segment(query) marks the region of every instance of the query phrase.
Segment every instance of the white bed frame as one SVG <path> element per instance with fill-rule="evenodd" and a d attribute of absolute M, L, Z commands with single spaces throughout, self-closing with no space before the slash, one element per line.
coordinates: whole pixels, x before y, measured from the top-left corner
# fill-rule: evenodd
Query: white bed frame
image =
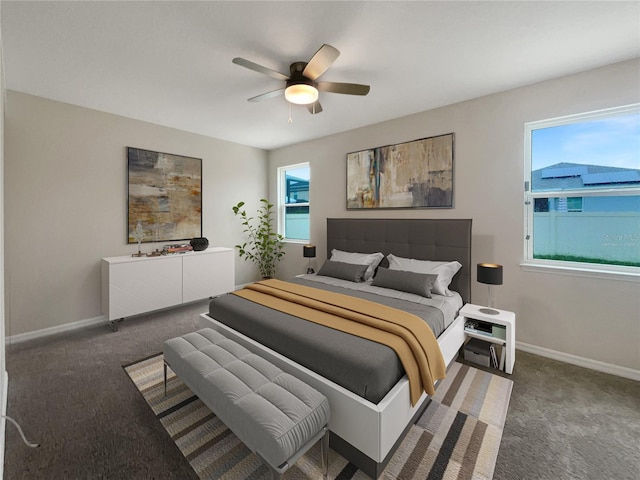
<path fill-rule="evenodd" d="M 368 401 L 344 388 L 223 324 L 203 312 L 200 322 L 202 328 L 212 328 L 273 363 L 284 371 L 293 375 L 315 388 L 327 397 L 331 408 L 330 431 L 338 436 L 378 464 L 383 464 L 413 418 L 429 397 L 424 392 L 417 405 L 410 407 L 409 383 L 405 375 L 390 392 L 377 404 Z M 464 326 L 463 317 L 457 317 L 448 329 L 437 338 L 445 360 L 448 366 L 456 357 L 460 348 L 464 342 Z"/>
<path fill-rule="evenodd" d="M 330 427 L 331 435 L 331 446 L 373 479 L 379 476 L 407 431 L 428 404 L 428 396 L 424 392 L 416 405 L 411 406 L 408 379 L 404 376 L 378 404 L 370 402 L 301 365 L 210 317 L 207 313 L 202 313 L 200 322 L 201 326 L 215 329 L 320 391 L 328 398 L 331 410 Z M 380 252 L 384 254 L 393 253 L 399 256 L 428 260 L 459 260 L 463 266 L 452 282 L 452 288 L 460 293 L 465 302 L 470 302 L 471 274 L 471 219 L 358 219 L 327 219 L 327 259 L 332 248 L 367 253 Z M 464 318 L 459 315 L 437 339 L 447 366 L 454 361 L 464 341 Z"/>

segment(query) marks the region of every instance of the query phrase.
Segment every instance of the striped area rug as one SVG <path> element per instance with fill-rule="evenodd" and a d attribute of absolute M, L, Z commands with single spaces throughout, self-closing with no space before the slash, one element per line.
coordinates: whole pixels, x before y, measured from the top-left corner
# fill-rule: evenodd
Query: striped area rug
<path fill-rule="evenodd" d="M 417 423 L 410 430 L 380 478 L 386 480 L 420 480 L 459 479 L 488 480 L 492 478 L 500 443 L 512 387 L 511 380 L 454 362 L 429 405 Z M 201 401 L 170 370 L 166 397 L 164 393 L 162 354 L 124 367 L 130 377 L 172 439 L 201 479 L 254 480 L 267 480 L 271 478 L 269 471 Z M 287 480 L 321 479 L 319 445 L 316 445 L 284 475 Z M 343 480 L 364 480 L 370 478 L 331 449 L 329 460 L 329 478 Z"/>

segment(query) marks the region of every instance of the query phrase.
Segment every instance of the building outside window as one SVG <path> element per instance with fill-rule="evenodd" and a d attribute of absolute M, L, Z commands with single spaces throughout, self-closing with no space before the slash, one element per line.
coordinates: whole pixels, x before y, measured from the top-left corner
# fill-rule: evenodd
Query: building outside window
<path fill-rule="evenodd" d="M 525 213 L 526 217 L 525 248 L 525 262 L 560 267 L 640 273 L 640 105 L 622 107 L 525 124 Z"/>
<path fill-rule="evenodd" d="M 310 168 L 308 163 L 293 165 L 278 168 L 278 223 L 279 233 L 287 240 L 308 242 L 310 235 L 309 198 Z"/>

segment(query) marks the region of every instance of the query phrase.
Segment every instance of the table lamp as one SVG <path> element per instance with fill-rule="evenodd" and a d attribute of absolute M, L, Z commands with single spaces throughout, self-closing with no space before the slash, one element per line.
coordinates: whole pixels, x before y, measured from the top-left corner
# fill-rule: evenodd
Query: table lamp
<path fill-rule="evenodd" d="M 303 254 L 304 258 L 308 258 L 309 262 L 306 274 L 311 274 L 315 273 L 314 269 L 311 266 L 311 262 L 310 264 L 311 258 L 316 258 L 316 246 L 314 245 L 304 245 L 303 248 Z"/>
<path fill-rule="evenodd" d="M 481 283 L 488 284 L 489 287 L 488 308 L 481 308 L 480 311 L 486 314 L 496 315 L 500 313 L 492 307 L 496 307 L 494 297 L 492 291 L 492 285 L 501 285 L 503 282 L 503 269 L 502 265 L 490 263 L 477 263 L 477 281 Z"/>

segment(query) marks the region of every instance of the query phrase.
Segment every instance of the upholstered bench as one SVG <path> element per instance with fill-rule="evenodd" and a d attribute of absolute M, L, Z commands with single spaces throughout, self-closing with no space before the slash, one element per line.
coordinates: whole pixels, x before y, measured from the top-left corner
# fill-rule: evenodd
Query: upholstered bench
<path fill-rule="evenodd" d="M 279 479 L 290 466 L 321 438 L 323 476 L 326 480 L 328 465 L 328 425 L 330 414 L 328 400 L 321 393 L 214 330 L 209 328 L 168 340 L 164 344 L 164 356 L 165 366 L 164 377 L 166 394 L 167 365 L 233 433 L 268 465 L 275 479 Z"/>

